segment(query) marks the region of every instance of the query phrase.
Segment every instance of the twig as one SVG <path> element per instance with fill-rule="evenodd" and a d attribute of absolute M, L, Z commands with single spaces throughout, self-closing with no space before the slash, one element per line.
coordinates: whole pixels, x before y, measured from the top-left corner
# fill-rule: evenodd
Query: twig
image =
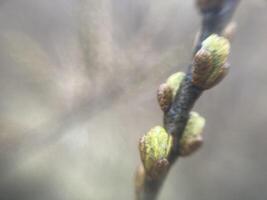
<path fill-rule="evenodd" d="M 205 87 L 201 87 L 205 81 L 208 82 L 208 80 L 200 81 L 196 79 L 201 84 L 196 84 L 194 73 L 198 70 L 203 74 L 203 66 L 201 66 L 203 60 L 201 60 L 203 56 L 201 50 L 202 46 L 202 42 L 212 34 L 221 34 L 226 27 L 226 26 L 230 21 L 233 14 L 240 0 L 197 0 L 197 4 L 200 10 L 202 17 L 202 29 L 193 51 L 193 59 L 192 64 L 189 64 L 188 71 L 182 80 L 179 88 L 170 106 L 163 107 L 164 113 L 164 127 L 167 133 L 171 135 L 173 143 L 167 158 L 168 165 L 160 165 L 156 162 L 158 169 L 155 176 L 155 168 L 149 169 L 141 164 L 137 170 L 135 184 L 136 182 L 136 200 L 155 200 L 166 177 L 170 168 L 181 154 L 180 144 L 179 142 L 184 134 L 190 116 L 190 112 L 196 101 L 200 96 L 204 90 L 213 86 L 219 82 L 225 75 L 228 69 L 224 64 L 220 70 L 224 70 L 211 85 L 205 85 Z M 147 161 L 143 155 L 142 160 L 145 164 L 154 159 L 153 155 L 156 155 L 152 144 L 148 143 L 151 141 L 145 141 L 144 145 L 146 145 L 153 151 L 150 155 L 147 149 L 140 148 L 141 154 L 144 150 L 148 156 Z M 209 65 L 205 59 L 204 71 L 207 70 L 205 67 Z M 193 69 L 196 64 L 200 65 L 199 69 Z M 168 98 L 163 98 L 163 103 L 168 102 Z M 196 54 L 201 54 L 200 62 Z M 164 89 L 164 93 L 168 94 L 168 91 Z M 164 166 L 164 170 L 162 170 L 162 166 Z M 152 145 L 152 147 L 148 146 L 148 145 Z M 157 144 L 160 142 L 160 139 Z"/>
<path fill-rule="evenodd" d="M 194 55 L 201 47 L 201 43 L 210 35 L 214 33 L 219 34 L 223 33 L 222 32 L 230 21 L 233 15 L 240 0 L 197 0 L 202 17 L 202 24 L 201 33 L 198 39 L 197 45 L 196 45 L 194 50 L 193 53 Z M 212 2 L 218 2 L 216 3 L 212 6 L 210 7 L 206 5 L 202 2 L 206 2 L 206 4 L 212 4 Z"/>

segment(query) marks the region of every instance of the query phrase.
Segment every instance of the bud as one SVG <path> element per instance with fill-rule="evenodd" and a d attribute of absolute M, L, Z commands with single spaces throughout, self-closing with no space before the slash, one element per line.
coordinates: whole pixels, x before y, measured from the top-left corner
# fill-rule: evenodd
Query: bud
<path fill-rule="evenodd" d="M 202 47 L 196 54 L 194 58 L 193 66 L 192 71 L 192 83 L 197 86 L 203 89 L 208 89 L 212 87 L 218 83 L 218 80 L 222 80 L 227 73 L 229 67 L 225 67 L 226 65 L 226 61 L 228 57 L 230 49 L 230 45 L 228 40 L 215 34 L 213 34 L 206 39 L 202 43 Z"/>
<path fill-rule="evenodd" d="M 201 147 L 203 143 L 202 132 L 205 125 L 205 119 L 195 112 L 191 112 L 190 115 L 190 117 L 188 121 L 181 139 L 180 140 L 180 146 L 179 150 L 180 156 L 185 157 L 190 155 L 195 152 Z"/>
<path fill-rule="evenodd" d="M 164 128 L 160 126 L 155 126 L 157 127 L 152 128 L 149 132 L 140 139 L 139 146 L 140 156 L 146 172 L 151 178 L 157 178 L 168 168 L 169 164 L 167 159 L 172 147 L 172 136 L 167 133 Z"/>
<path fill-rule="evenodd" d="M 210 52 L 202 48 L 196 54 L 194 58 L 193 67 L 192 79 L 193 83 L 195 83 L 199 85 L 205 85 L 205 83 L 209 74 L 211 73 L 212 67 L 212 57 Z"/>
<path fill-rule="evenodd" d="M 219 35 L 213 34 L 206 39 L 202 42 L 202 48 L 203 48 L 209 52 L 210 52 L 212 56 L 212 60 L 214 67 L 221 67 L 226 61 L 228 57 L 230 50 L 230 46 L 229 42 L 226 38 L 218 36 Z"/>
<path fill-rule="evenodd" d="M 157 98 L 160 106 L 163 112 L 167 112 L 169 109 L 176 94 L 179 89 L 180 86 L 182 81 L 185 76 L 185 73 L 181 72 L 178 72 L 173 74 L 167 79 L 166 83 L 161 84 L 157 92 Z"/>
<path fill-rule="evenodd" d="M 169 109 L 171 105 L 172 101 L 172 91 L 171 87 L 170 87 L 165 83 L 164 83 L 160 85 L 157 91 L 157 99 L 161 109 L 163 112 L 167 112 Z"/>
<path fill-rule="evenodd" d="M 178 91 L 182 81 L 184 79 L 185 75 L 186 74 L 182 72 L 178 72 L 173 74 L 167 79 L 166 83 L 172 90 L 172 97 L 175 98 L 177 91 Z"/>

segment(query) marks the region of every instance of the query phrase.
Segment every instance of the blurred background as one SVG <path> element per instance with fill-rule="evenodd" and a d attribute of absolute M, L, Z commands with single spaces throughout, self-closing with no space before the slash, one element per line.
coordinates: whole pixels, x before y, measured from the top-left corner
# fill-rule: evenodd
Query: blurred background
<path fill-rule="evenodd" d="M 156 102 L 156 88 L 170 75 L 179 70 L 185 70 L 190 61 L 194 37 L 200 26 L 200 18 L 193 1 L 171 0 L 58 0 L 52 1 L 36 0 L 0 0 L 0 183 L 0 200 L 79 200 L 134 199 L 133 177 L 136 167 L 140 162 L 137 147 L 138 140 L 150 127 L 162 124 L 162 114 Z M 267 2 L 263 0 L 243 0 L 238 8 L 234 20 L 238 25 L 230 56 L 231 70 L 227 78 L 217 87 L 204 93 L 194 108 L 207 119 L 204 136 L 205 142 L 203 148 L 191 157 L 179 160 L 172 169 L 160 195 L 159 199 L 172 200 L 238 200 L 267 200 L 267 114 L 266 109 L 267 93 L 266 63 L 267 41 Z"/>

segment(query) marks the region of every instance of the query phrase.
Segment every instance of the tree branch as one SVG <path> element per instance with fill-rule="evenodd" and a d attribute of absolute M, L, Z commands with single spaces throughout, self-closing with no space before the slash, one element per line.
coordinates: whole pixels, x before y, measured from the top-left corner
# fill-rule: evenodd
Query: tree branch
<path fill-rule="evenodd" d="M 170 168 L 180 155 L 179 143 L 184 133 L 190 114 L 190 112 L 197 100 L 206 88 L 200 87 L 193 83 L 192 67 L 194 64 L 194 59 L 189 66 L 184 79 L 183 79 L 179 88 L 169 109 L 164 112 L 164 127 L 168 133 L 173 137 L 173 145 L 167 159 L 169 163 L 165 170 L 159 172 L 159 173 L 156 177 L 152 177 L 142 165 L 140 165 L 136 173 L 136 200 L 155 200 L 157 197 L 160 189 L 167 175 Z M 240 0 L 197 0 L 197 4 L 200 10 L 202 17 L 202 26 L 200 34 L 193 52 L 194 57 L 201 48 L 202 47 L 202 43 L 206 38 L 215 33 L 220 35 L 226 27 L 226 26 L 230 21 L 233 14 Z M 226 72 L 223 72 L 216 82 L 217 83 L 223 78 Z"/>

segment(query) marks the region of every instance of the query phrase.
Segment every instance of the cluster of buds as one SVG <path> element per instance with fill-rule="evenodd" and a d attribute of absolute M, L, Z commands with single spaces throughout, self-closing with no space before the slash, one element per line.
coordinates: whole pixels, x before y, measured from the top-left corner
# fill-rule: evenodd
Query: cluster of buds
<path fill-rule="evenodd" d="M 169 109 L 176 95 L 176 94 L 180 87 L 181 83 L 185 76 L 185 73 L 181 72 L 177 72 L 177 73 L 172 74 L 167 80 L 166 82 L 160 85 L 157 91 L 157 96 L 158 102 L 162 111 L 166 113 Z"/>
<path fill-rule="evenodd" d="M 195 54 L 192 70 L 192 84 L 202 89 L 208 89 L 214 86 L 222 80 L 228 72 L 228 68 L 226 63 L 228 55 L 229 55 L 230 47 L 228 40 L 215 34 L 213 34 L 203 41 L 201 49 Z M 142 137 L 139 144 L 139 150 L 145 173 L 150 177 L 154 179 L 159 178 L 169 167 L 168 158 L 173 145 L 173 139 L 172 135 L 168 134 L 164 128 L 160 126 L 156 126 L 150 130 L 147 134 Z M 186 125 L 185 129 L 179 142 L 179 155 L 183 157 L 191 155 L 201 147 L 203 143 L 202 132 L 205 125 L 205 119 L 196 112 L 190 112 L 189 120 Z M 178 72 L 173 74 L 167 79 L 165 83 L 161 84 L 157 92 L 157 98 L 160 106 L 163 112 L 168 112 L 180 87 L 186 74 L 182 72 Z"/>
<path fill-rule="evenodd" d="M 226 38 L 213 34 L 203 41 L 201 49 L 198 51 L 194 57 L 192 72 L 192 83 L 196 86 L 202 89 L 207 89 L 211 88 L 220 82 L 226 75 L 228 73 L 229 67 L 226 62 L 230 51 L 230 46 L 229 42 Z"/>
<path fill-rule="evenodd" d="M 168 157 L 171 151 L 173 143 L 173 137 L 169 134 L 168 134 L 164 128 L 160 126 L 156 126 L 150 130 L 140 139 L 139 146 L 140 155 L 143 165 L 145 171 L 148 176 L 153 179 L 156 179 L 166 172 L 169 166 Z M 188 121 L 181 139 L 179 143 L 179 154 L 184 157 L 190 155 L 195 152 L 201 147 L 203 142 L 202 133 L 205 123 L 205 119 L 195 112 L 191 112 L 190 117 Z"/>

